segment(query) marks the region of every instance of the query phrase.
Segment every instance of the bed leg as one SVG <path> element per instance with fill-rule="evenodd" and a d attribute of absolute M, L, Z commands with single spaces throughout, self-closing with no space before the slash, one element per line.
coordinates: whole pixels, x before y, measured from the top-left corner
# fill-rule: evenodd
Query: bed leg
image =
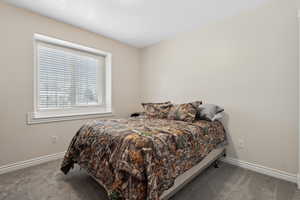
<path fill-rule="evenodd" d="M 213 164 L 214 168 L 219 168 L 218 161 L 215 161 Z"/>

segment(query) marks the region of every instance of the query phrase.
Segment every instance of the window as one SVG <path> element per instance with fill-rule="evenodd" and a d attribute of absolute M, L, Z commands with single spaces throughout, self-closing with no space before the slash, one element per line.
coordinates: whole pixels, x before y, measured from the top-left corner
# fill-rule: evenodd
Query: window
<path fill-rule="evenodd" d="M 30 114 L 30 122 L 53 121 L 72 119 L 84 116 L 110 114 L 111 112 L 111 54 L 87 47 L 41 35 L 35 33 L 34 38 L 35 59 L 34 104 L 34 112 Z"/>

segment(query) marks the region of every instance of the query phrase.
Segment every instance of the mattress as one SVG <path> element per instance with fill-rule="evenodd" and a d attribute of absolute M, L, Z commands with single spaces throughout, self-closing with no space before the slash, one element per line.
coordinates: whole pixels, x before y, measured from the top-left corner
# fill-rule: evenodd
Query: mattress
<path fill-rule="evenodd" d="M 219 145 L 226 140 L 224 128 L 220 122 L 197 121 L 190 123 L 181 121 L 162 119 L 134 118 L 128 119 L 109 119 L 105 120 L 91 121 L 83 125 L 73 138 L 67 151 L 60 169 L 66 174 L 76 162 L 91 175 L 101 182 L 111 199 L 150 200 L 158 200 L 162 193 L 172 187 L 176 178 L 197 164 Z"/>

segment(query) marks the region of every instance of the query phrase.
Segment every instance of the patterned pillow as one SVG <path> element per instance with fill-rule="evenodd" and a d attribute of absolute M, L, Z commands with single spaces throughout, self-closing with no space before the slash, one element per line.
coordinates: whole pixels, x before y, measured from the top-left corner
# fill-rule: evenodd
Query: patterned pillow
<path fill-rule="evenodd" d="M 174 120 L 178 120 L 182 121 L 191 122 L 195 120 L 195 117 L 197 113 L 197 111 L 195 107 L 192 103 L 187 103 L 185 104 L 173 105 L 168 115 L 168 119 Z"/>
<path fill-rule="evenodd" d="M 167 118 L 167 117 L 172 106 L 172 104 L 169 100 L 168 102 L 160 103 L 142 103 L 142 105 L 144 109 L 146 115 L 151 118 Z"/>

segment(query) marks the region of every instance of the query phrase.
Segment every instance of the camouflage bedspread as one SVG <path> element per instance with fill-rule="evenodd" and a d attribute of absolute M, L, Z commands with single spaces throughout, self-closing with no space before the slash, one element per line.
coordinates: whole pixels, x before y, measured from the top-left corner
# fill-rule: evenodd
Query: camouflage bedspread
<path fill-rule="evenodd" d="M 96 121 L 92 121 L 83 125 L 73 138 L 62 164 L 61 169 L 65 174 L 73 167 L 74 163 L 78 164 L 101 182 L 107 191 L 111 199 L 142 200 L 158 200 L 160 195 L 166 190 L 172 186 L 176 177 L 183 173 L 198 163 L 220 143 L 225 142 L 225 132 L 221 123 L 217 121 L 215 122 L 199 121 L 192 123 L 187 122 L 163 119 L 131 118 L 129 119 L 113 119 Z"/>

